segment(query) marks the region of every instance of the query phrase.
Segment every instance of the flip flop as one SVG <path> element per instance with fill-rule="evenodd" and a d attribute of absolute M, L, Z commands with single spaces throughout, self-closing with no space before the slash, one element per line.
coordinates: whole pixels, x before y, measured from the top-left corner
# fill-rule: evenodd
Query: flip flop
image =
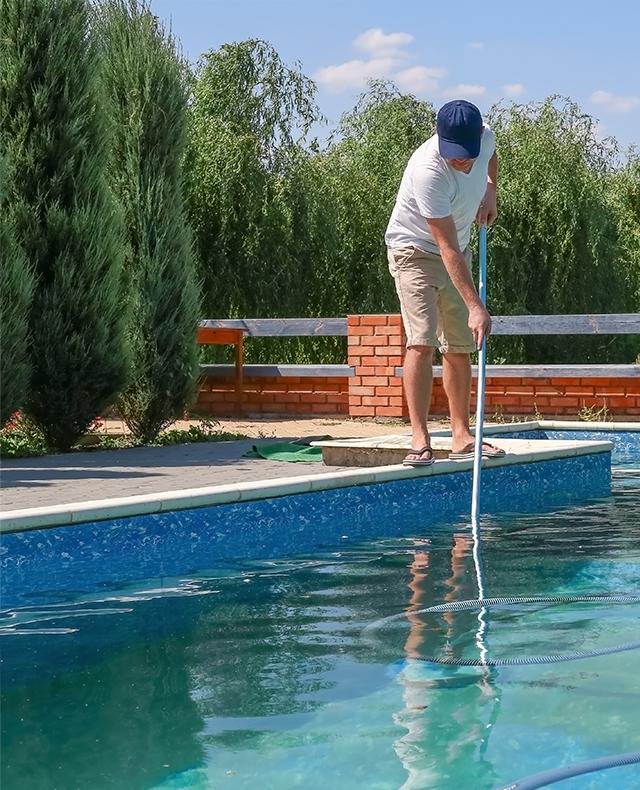
<path fill-rule="evenodd" d="M 454 460 L 466 460 L 473 459 L 475 454 L 475 447 L 474 443 L 470 443 L 458 452 L 449 454 L 449 459 Z M 482 449 L 482 458 L 490 458 L 501 457 L 506 454 L 504 450 L 493 445 L 483 440 Z"/>
<path fill-rule="evenodd" d="M 435 457 L 432 448 L 428 446 L 426 446 L 420 449 L 411 449 L 401 464 L 409 466 L 427 466 L 432 465 L 435 461 Z M 412 460 L 408 457 L 411 455 L 419 456 L 414 460 Z M 424 458 L 425 454 L 427 454 L 427 458 Z"/>

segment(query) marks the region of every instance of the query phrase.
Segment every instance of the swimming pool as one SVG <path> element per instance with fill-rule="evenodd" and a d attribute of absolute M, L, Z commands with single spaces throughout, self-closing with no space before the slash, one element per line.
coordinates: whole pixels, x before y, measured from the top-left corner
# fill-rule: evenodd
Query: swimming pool
<path fill-rule="evenodd" d="M 96 572 L 111 561 L 103 553 L 95 564 L 85 542 L 85 564 L 73 562 L 82 542 L 93 539 L 105 525 L 71 527 L 56 560 L 69 566 L 43 562 L 35 589 L 5 587 L 5 594 L 16 594 L 4 616 L 3 788 L 334 788 L 495 788 L 546 768 L 640 748 L 638 651 L 555 664 L 487 669 L 427 663 L 421 657 L 477 657 L 477 611 L 408 616 L 372 631 L 366 627 L 390 614 L 477 597 L 468 519 L 449 507 L 421 502 L 397 489 L 386 503 L 335 498 L 329 525 L 318 508 L 305 511 L 313 540 L 305 546 L 297 529 L 275 552 L 262 543 L 251 560 L 195 543 L 206 567 L 193 558 L 190 570 L 178 545 L 207 511 L 176 513 L 180 527 L 166 544 L 158 521 L 118 525 L 129 537 L 139 526 L 139 541 L 112 545 L 113 574 Z M 536 501 L 529 486 L 524 497 L 488 473 L 484 483 L 495 491 L 494 512 L 483 520 L 483 553 L 488 596 L 637 593 L 640 564 L 640 447 L 626 439 L 616 444 L 612 496 L 601 470 L 590 469 L 591 491 L 580 486 L 582 467 L 575 465 Z M 487 612 L 486 647 L 493 656 L 530 655 L 606 648 L 638 638 L 638 604 L 602 602 L 495 609 Z M 565 781 L 562 788 L 640 787 L 637 765 Z M 256 504 L 252 516 L 272 525 L 274 533 L 287 536 L 285 500 Z M 31 548 L 51 553 L 56 530 L 30 532 Z M 257 538 L 250 519 L 237 525 L 238 548 Z M 15 568 L 7 581 L 22 579 Z"/>

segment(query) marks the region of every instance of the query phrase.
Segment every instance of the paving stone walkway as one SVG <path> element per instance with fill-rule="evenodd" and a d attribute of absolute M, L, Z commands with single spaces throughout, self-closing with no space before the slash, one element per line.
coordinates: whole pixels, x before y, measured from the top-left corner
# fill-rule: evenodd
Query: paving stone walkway
<path fill-rule="evenodd" d="M 323 473 L 341 468 L 325 466 L 321 463 L 287 463 L 242 457 L 257 439 L 251 438 L 243 441 L 202 443 L 161 447 L 77 452 L 38 458 L 6 459 L 2 460 L 1 479 L 0 512 L 21 509 L 194 488 Z M 263 420 L 224 420 L 220 426 L 221 430 L 239 432 L 268 440 L 327 435 L 341 437 L 380 435 L 407 430 L 406 426 L 344 420 Z"/>
<path fill-rule="evenodd" d="M 2 492 L 0 500 L 0 511 L 80 502 L 93 500 L 270 479 L 325 472 L 336 468 L 317 463 L 287 463 L 241 457 L 255 442 L 249 441 L 206 443 L 153 448 L 137 448 L 124 450 L 83 452 L 29 459 L 5 460 L 2 466 Z"/>

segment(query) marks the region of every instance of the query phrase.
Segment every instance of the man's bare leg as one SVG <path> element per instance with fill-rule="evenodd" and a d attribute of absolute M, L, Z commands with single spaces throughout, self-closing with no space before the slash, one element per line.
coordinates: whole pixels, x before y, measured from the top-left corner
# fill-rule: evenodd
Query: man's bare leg
<path fill-rule="evenodd" d="M 430 440 L 427 426 L 431 397 L 433 375 L 432 370 L 433 348 L 426 346 L 412 346 L 407 348 L 403 366 L 403 380 L 405 396 L 407 401 L 412 430 L 412 447 L 417 450 L 426 447 L 430 447 Z"/>
<path fill-rule="evenodd" d="M 470 431 L 469 421 L 471 384 L 472 379 L 470 357 L 467 353 L 449 353 L 443 354 L 443 382 L 449 405 L 452 433 L 452 452 L 460 452 L 467 445 L 474 442 L 474 438 Z"/>

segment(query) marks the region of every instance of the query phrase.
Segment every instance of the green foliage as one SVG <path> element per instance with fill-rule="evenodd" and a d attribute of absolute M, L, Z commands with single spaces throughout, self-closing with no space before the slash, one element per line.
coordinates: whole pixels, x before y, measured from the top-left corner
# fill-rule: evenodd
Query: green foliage
<path fill-rule="evenodd" d="M 39 283 L 33 297 L 30 322 L 33 371 L 27 411 L 38 423 L 51 447 L 67 450 L 100 412 L 114 400 L 125 379 L 124 312 L 121 297 L 122 228 L 105 178 L 109 140 L 99 85 L 97 54 L 89 35 L 89 4 L 84 0 L 3 0 L 0 18 L 0 143 L 14 168 L 6 199 L 16 222 L 17 237 Z"/>
<path fill-rule="evenodd" d="M 186 142 L 188 89 L 187 72 L 173 38 L 165 32 L 145 2 L 138 0 L 108 0 L 101 6 L 99 20 L 102 49 L 103 76 L 115 133 L 111 173 L 114 190 L 123 206 L 128 244 L 125 269 L 130 313 L 128 334 L 131 356 L 128 385 L 119 400 L 119 409 L 133 435 L 150 442 L 164 428 L 183 415 L 193 398 L 197 377 L 196 329 L 200 311 L 191 233 L 186 216 L 182 168 Z"/>
<path fill-rule="evenodd" d="M 387 269 L 383 235 L 402 171 L 411 152 L 432 132 L 434 119 L 432 106 L 402 94 L 386 83 L 374 83 L 353 112 L 344 117 L 340 130 L 323 151 L 315 142 L 306 147 L 304 135 L 320 117 L 315 104 L 315 88 L 298 70 L 285 67 L 273 49 L 262 42 L 250 41 L 226 46 L 203 57 L 196 74 L 188 165 L 191 218 L 195 229 L 205 290 L 204 309 L 209 317 L 261 317 L 332 316 L 360 310 L 379 311 L 395 308 L 395 293 Z M 247 361 L 328 362 L 347 356 L 343 339 L 268 340 L 252 340 L 247 346 Z M 220 351 L 208 350 L 206 358 L 220 360 Z M 250 111 L 238 113 L 237 108 L 250 107 Z"/>
<path fill-rule="evenodd" d="M 0 431 L 0 457 L 5 458 L 27 457 L 40 456 L 46 454 L 48 450 L 46 440 L 42 432 L 36 424 L 22 413 L 18 411 L 11 415 Z"/>
<path fill-rule="evenodd" d="M 199 62 L 194 89 L 195 97 L 195 118 L 200 119 L 206 118 L 220 120 L 239 137 L 251 138 L 259 156 L 267 171 L 272 172 L 285 165 L 289 154 L 308 133 L 312 125 L 321 118 L 315 101 L 315 84 L 301 73 L 298 62 L 291 68 L 287 67 L 270 44 L 261 40 L 251 39 L 236 43 L 223 45 L 218 50 L 205 53 Z"/>
<path fill-rule="evenodd" d="M 107 434 L 99 435 L 98 449 L 126 449 L 143 446 L 166 446 L 178 444 L 185 444 L 207 442 L 217 442 L 242 440 L 248 438 L 245 434 L 221 431 L 219 422 L 206 418 L 201 418 L 198 425 L 190 425 L 188 429 L 171 429 L 160 433 L 149 442 L 145 442 L 137 436 L 114 436 Z"/>
<path fill-rule="evenodd" d="M 154 444 L 165 446 L 167 445 L 193 443 L 208 442 L 236 441 L 248 438 L 245 434 L 231 432 L 227 432 L 220 430 L 220 425 L 217 421 L 201 417 L 200 424 L 196 425 L 190 425 L 188 429 L 173 429 L 163 432 L 155 439 Z"/>
<path fill-rule="evenodd" d="M 501 106 L 493 108 L 488 121 L 496 133 L 500 167 L 498 220 L 490 235 L 488 283 L 490 308 L 495 314 L 551 314 L 628 312 L 638 308 L 630 287 L 631 220 L 625 229 L 613 206 L 611 187 L 614 182 L 620 187 L 619 201 L 625 202 L 626 177 L 621 174 L 613 176 L 617 154 L 613 141 L 597 139 L 594 120 L 571 101 L 552 96 L 541 104 Z M 492 338 L 490 353 L 501 356 L 508 362 L 585 362 L 630 361 L 630 339 L 574 336 L 569 343 L 565 337 Z"/>
<path fill-rule="evenodd" d="M 631 311 L 640 310 L 640 155 L 637 150 L 632 150 L 625 164 L 609 174 L 606 182 L 607 194 L 617 221 L 619 239 L 622 247 L 622 254 L 615 272 L 624 279 L 625 291 L 631 298 Z"/>
<path fill-rule="evenodd" d="M 290 202 L 292 180 L 296 179 L 306 155 L 299 143 L 319 116 L 315 103 L 315 87 L 298 69 L 285 66 L 271 46 L 262 41 L 252 40 L 224 46 L 202 56 L 194 79 L 190 145 L 188 150 L 189 200 L 191 219 L 195 232 L 205 290 L 205 309 L 209 315 L 250 316 L 294 315 L 306 300 L 309 260 L 298 242 L 297 232 L 307 233 L 307 222 L 297 223 L 298 211 Z"/>
<path fill-rule="evenodd" d="M 4 425 L 11 415 L 25 404 L 30 376 L 29 351 L 28 342 L 29 310 L 33 288 L 33 276 L 26 257 L 15 239 L 12 215 L 4 198 L 4 187 L 7 175 L 4 166 L 0 170 L 0 336 L 2 343 L 0 358 L 0 426 Z"/>

